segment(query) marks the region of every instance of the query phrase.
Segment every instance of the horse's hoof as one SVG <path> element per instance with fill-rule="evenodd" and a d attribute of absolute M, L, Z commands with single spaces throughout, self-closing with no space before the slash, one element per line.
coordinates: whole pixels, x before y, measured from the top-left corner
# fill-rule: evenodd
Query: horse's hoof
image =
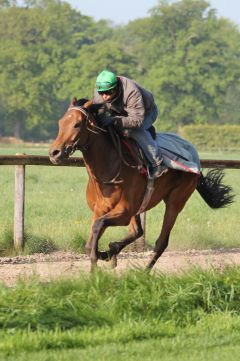
<path fill-rule="evenodd" d="M 110 251 L 100 251 L 102 252 L 98 252 L 98 259 L 101 260 L 108 261 L 106 262 L 110 261 L 111 257 L 110 253 L 108 252 Z"/>

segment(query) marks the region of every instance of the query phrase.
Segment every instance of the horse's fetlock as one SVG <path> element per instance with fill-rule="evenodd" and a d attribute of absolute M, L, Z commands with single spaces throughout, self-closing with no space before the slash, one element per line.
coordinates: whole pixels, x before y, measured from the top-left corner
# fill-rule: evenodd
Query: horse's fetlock
<path fill-rule="evenodd" d="M 110 242 L 109 245 L 109 249 L 111 256 L 117 254 L 121 251 L 120 245 L 118 243 L 114 242 Z"/>

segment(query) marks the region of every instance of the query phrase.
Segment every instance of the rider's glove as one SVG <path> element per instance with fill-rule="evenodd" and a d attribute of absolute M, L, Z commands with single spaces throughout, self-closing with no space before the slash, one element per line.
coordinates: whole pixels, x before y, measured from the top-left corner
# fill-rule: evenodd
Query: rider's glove
<path fill-rule="evenodd" d="M 98 116 L 97 120 L 99 124 L 100 125 L 104 127 L 106 127 L 110 125 L 111 124 L 113 124 L 114 120 L 114 118 L 110 116 L 106 116 L 105 114 L 102 114 Z"/>
<path fill-rule="evenodd" d="M 106 127 L 114 123 L 114 118 L 110 116 L 108 116 L 104 118 L 103 119 L 101 122 L 102 126 Z"/>

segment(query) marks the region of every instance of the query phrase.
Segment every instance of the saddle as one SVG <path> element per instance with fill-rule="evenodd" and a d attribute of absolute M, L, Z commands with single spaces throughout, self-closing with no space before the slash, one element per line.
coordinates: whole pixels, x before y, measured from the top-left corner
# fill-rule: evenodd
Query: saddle
<path fill-rule="evenodd" d="M 112 138 L 119 137 L 120 142 L 121 146 L 122 159 L 124 163 L 131 167 L 136 168 L 137 168 L 140 174 L 145 177 L 148 177 L 148 167 L 149 163 L 148 160 L 145 155 L 138 143 L 133 139 L 128 137 L 128 131 L 126 130 L 120 133 L 116 131 L 116 130 L 112 128 L 111 131 L 112 135 L 111 133 Z M 156 139 L 156 134 L 155 129 L 152 125 L 148 130 L 154 139 Z"/>
<path fill-rule="evenodd" d="M 128 138 L 126 136 L 120 138 L 121 143 L 122 147 L 122 153 L 126 163 L 130 166 L 135 167 L 137 168 L 141 175 L 145 176 L 149 175 L 147 170 L 148 166 L 148 162 L 142 150 L 138 144 L 134 139 Z"/>

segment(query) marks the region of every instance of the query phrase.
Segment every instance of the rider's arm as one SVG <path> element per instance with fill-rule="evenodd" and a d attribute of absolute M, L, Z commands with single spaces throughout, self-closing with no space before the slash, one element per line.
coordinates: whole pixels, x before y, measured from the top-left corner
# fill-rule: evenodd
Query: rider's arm
<path fill-rule="evenodd" d="M 139 127 L 143 124 L 145 112 L 145 110 L 142 96 L 140 92 L 137 88 L 134 88 L 129 94 L 126 100 L 126 104 L 125 108 L 127 115 L 125 116 L 114 117 L 116 118 L 114 123 L 119 129 L 128 128 L 135 128 Z"/>

